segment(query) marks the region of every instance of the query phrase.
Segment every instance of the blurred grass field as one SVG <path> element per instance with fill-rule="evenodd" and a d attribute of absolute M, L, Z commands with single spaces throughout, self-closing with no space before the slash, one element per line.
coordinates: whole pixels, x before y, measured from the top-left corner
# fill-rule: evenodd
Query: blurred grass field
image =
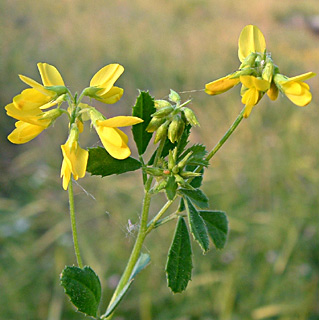
<path fill-rule="evenodd" d="M 226 248 L 221 251 L 212 250 L 205 256 L 193 245 L 195 266 L 192 281 L 185 293 L 173 296 L 167 287 L 164 270 L 165 259 L 175 226 L 173 222 L 157 230 L 147 239 L 145 250 L 150 252 L 152 263 L 137 279 L 114 319 L 167 320 L 237 320 L 247 319 L 294 320 L 319 319 L 319 244 L 318 240 L 319 186 L 319 111 L 319 77 L 307 81 L 312 88 L 313 100 L 306 108 L 298 108 L 282 96 L 273 103 L 266 97 L 254 108 L 250 117 L 242 122 L 237 130 L 214 159 L 205 177 L 203 189 L 211 200 L 211 208 L 227 211 L 230 222 L 230 233 Z M 56 66 L 71 89 L 81 91 L 100 67 L 113 62 L 121 63 L 126 71 L 116 84 L 125 89 L 125 95 L 117 105 L 98 106 L 106 116 L 130 114 L 138 89 L 148 89 L 155 98 L 164 98 L 171 88 L 179 92 L 202 89 L 206 83 L 229 73 L 238 67 L 237 42 L 241 29 L 248 24 L 256 24 L 265 35 L 268 49 L 284 74 L 292 76 L 311 71 L 319 73 L 319 37 L 310 21 L 319 14 L 318 1 L 276 0 L 260 1 L 226 0 L 128 1 L 78 0 L 34 1 L 2 0 L 0 4 L 0 38 L 1 48 L 0 71 L 0 102 L 4 106 L 26 86 L 17 78 L 19 73 L 39 80 L 36 62 L 47 62 Z M 64 266 L 75 262 L 71 240 L 67 193 L 63 191 L 59 176 L 62 157 L 59 146 L 67 140 L 66 123 L 61 120 L 27 145 L 12 145 L 5 139 L 15 125 L 2 108 L 0 119 L 1 156 L 0 161 L 0 319 L 51 320 L 85 318 L 75 313 L 59 285 L 59 275 Z M 85 262 L 89 262 L 102 280 L 104 308 L 125 265 L 134 240 L 134 232 L 130 233 L 126 228 L 129 219 L 134 223 L 138 222 L 142 193 L 141 178 L 138 172 L 102 179 L 86 176 L 76 187 L 76 207 L 81 249 Z M 220 96 L 211 97 L 201 92 L 181 94 L 184 99 L 193 98 L 192 106 L 202 126 L 193 131 L 192 142 L 201 142 L 211 149 L 242 109 L 238 87 Z M 94 146 L 98 144 L 98 137 L 92 132 L 81 137 L 81 146 Z"/>

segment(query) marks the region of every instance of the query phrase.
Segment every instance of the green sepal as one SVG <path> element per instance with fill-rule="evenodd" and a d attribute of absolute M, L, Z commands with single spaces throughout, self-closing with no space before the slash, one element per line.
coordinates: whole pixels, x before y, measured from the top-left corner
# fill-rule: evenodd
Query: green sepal
<path fill-rule="evenodd" d="M 192 202 L 194 204 L 200 208 L 208 208 L 208 201 L 209 201 L 206 195 L 199 189 L 179 189 L 179 193 L 183 194 L 181 195 L 183 196 L 187 196 Z"/>
<path fill-rule="evenodd" d="M 228 228 L 228 220 L 225 212 L 221 211 L 213 210 L 214 211 L 208 210 L 210 211 L 199 211 L 199 212 L 205 223 L 208 231 L 208 233 L 217 249 L 222 249 L 225 245 L 227 240 Z"/>
<path fill-rule="evenodd" d="M 54 92 L 59 96 L 60 96 L 67 93 L 68 91 L 68 89 L 64 86 L 45 86 L 45 89 L 47 89 Z"/>
<path fill-rule="evenodd" d="M 74 266 L 66 266 L 62 272 L 60 280 L 65 292 L 69 297 L 74 306 L 81 312 L 89 316 L 96 317 L 98 308 L 100 302 L 101 296 L 101 285 L 100 281 L 98 277 L 92 269 L 88 266 L 86 266 L 82 269 L 78 267 Z"/>
<path fill-rule="evenodd" d="M 192 269 L 193 268 L 192 261 L 192 251 L 190 239 L 188 230 L 185 221 L 183 217 L 179 217 L 175 232 L 172 243 L 169 250 L 166 266 L 165 270 L 166 270 L 168 286 L 174 293 L 179 293 L 185 290 L 188 284 L 191 279 Z"/>
<path fill-rule="evenodd" d="M 149 254 L 141 253 L 141 254 L 135 266 L 129 279 L 127 283 L 122 290 L 117 296 L 117 297 L 114 301 L 108 308 L 104 314 L 99 318 L 102 319 L 106 318 L 111 315 L 121 301 L 131 285 L 135 278 L 138 273 L 142 270 L 148 265 L 150 261 L 150 257 Z"/>
<path fill-rule="evenodd" d="M 204 221 L 197 210 L 189 199 L 190 198 L 184 197 L 185 205 L 188 216 L 188 220 L 191 232 L 194 238 L 198 243 L 203 251 L 204 255 L 209 249 L 209 239 L 207 229 Z"/>
<path fill-rule="evenodd" d="M 136 159 L 129 157 L 123 160 L 119 160 L 112 157 L 104 148 L 100 147 L 94 148 L 88 148 L 89 154 L 87 167 L 87 171 L 93 175 L 99 175 L 103 177 L 114 174 L 120 174 L 131 171 L 134 171 L 141 168 L 142 164 Z"/>
<path fill-rule="evenodd" d="M 154 100 L 148 92 L 141 91 L 137 99 L 132 111 L 132 116 L 138 117 L 144 120 L 144 122 L 132 126 L 132 131 L 133 135 L 138 151 L 139 155 L 143 155 L 152 137 L 152 133 L 147 132 L 146 129 L 148 125 L 151 120 L 151 116 L 156 110 L 154 104 Z"/>
<path fill-rule="evenodd" d="M 194 188 L 200 188 L 202 184 L 204 171 L 204 168 L 203 168 L 198 172 L 201 173 L 201 176 L 196 177 L 192 179 L 191 180 L 190 185 Z M 197 167 L 198 166 L 191 165 L 187 165 L 185 168 L 186 171 L 194 171 Z"/>
<path fill-rule="evenodd" d="M 167 180 L 167 183 L 165 189 L 168 200 L 173 200 L 174 196 L 175 198 L 177 188 L 178 186 L 175 180 L 174 176 L 170 176 Z"/>

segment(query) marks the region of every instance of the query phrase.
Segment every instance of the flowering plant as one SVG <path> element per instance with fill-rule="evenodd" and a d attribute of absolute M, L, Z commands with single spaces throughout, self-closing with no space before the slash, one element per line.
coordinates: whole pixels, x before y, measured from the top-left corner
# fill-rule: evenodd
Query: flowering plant
<path fill-rule="evenodd" d="M 16 127 L 8 137 L 11 142 L 17 144 L 25 143 L 35 138 L 61 116 L 65 114 L 69 120 L 68 137 L 61 147 L 63 158 L 61 169 L 62 185 L 63 189 L 68 190 L 72 232 L 77 266 L 66 266 L 61 275 L 61 283 L 74 306 L 81 312 L 96 319 L 110 319 L 139 272 L 149 264 L 151 255 L 142 252 L 144 241 L 151 231 L 171 221 L 176 221 L 176 226 L 166 263 L 167 285 L 175 294 L 184 291 L 191 277 L 193 268 L 191 236 L 205 254 L 210 248 L 210 238 L 216 249 L 222 249 L 226 243 L 228 231 L 228 223 L 226 213 L 222 211 L 209 209 L 208 198 L 201 189 L 204 174 L 212 158 L 238 126 L 242 119 L 249 116 L 253 108 L 266 93 L 274 101 L 281 91 L 294 103 L 299 106 L 306 106 L 312 99 L 309 87 L 304 81 L 315 75 L 312 71 L 291 79 L 279 73 L 279 69 L 273 62 L 270 53 L 266 52 L 265 40 L 260 30 L 255 26 L 249 25 L 243 29 L 239 38 L 239 47 L 238 54 L 241 64 L 238 70 L 222 78 L 206 84 L 205 91 L 211 95 L 220 94 L 240 83 L 242 84 L 241 94 L 244 107 L 232 125 L 213 149 L 209 153 L 203 144 L 189 145 L 188 139 L 194 126 L 200 126 L 194 112 L 188 105 L 190 100 L 183 102 L 179 94 L 171 89 L 167 100 L 156 100 L 147 92 L 140 92 L 130 116 L 119 116 L 107 118 L 95 108 L 81 101 L 86 97 L 108 104 L 116 103 L 123 96 L 123 90 L 113 85 L 125 70 L 120 64 L 110 64 L 99 70 L 92 78 L 88 87 L 79 94 L 72 94 L 65 85 L 61 75 L 55 67 L 46 63 L 38 63 L 42 84 L 25 76 L 19 78 L 31 87 L 13 98 L 12 102 L 5 107 L 7 114 L 17 120 Z M 83 264 L 79 246 L 75 217 L 75 210 L 72 181 L 84 177 L 86 172 L 103 177 L 132 171 L 141 169 L 144 194 L 137 237 L 126 267 L 105 312 L 100 312 L 101 286 L 99 278 L 90 266 Z M 84 149 L 80 147 L 79 139 L 85 121 L 90 121 L 101 140 L 103 147 Z M 128 144 L 128 136 L 118 128 L 132 125 L 132 131 L 139 158 L 133 158 Z M 151 217 L 150 210 L 151 201 L 160 193 L 166 194 L 166 201 L 157 213 Z M 146 152 L 151 146 L 150 142 L 153 137 L 156 146 L 151 156 L 146 160 Z M 177 210 L 171 210 L 172 204 L 178 202 Z"/>

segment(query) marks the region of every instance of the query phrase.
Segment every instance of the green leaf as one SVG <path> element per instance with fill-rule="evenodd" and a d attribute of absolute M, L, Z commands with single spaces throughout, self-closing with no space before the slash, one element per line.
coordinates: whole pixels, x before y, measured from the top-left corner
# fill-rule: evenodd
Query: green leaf
<path fill-rule="evenodd" d="M 144 120 L 144 122 L 136 125 L 132 126 L 132 130 L 135 142 L 136 143 L 139 155 L 142 155 L 145 151 L 148 145 L 153 133 L 147 133 L 146 129 L 151 119 L 151 115 L 156 111 L 154 104 L 154 100 L 148 92 L 144 92 L 142 91 L 138 97 L 135 104 L 133 108 L 132 115 L 140 118 Z"/>
<path fill-rule="evenodd" d="M 89 155 L 87 167 L 87 171 L 93 175 L 101 175 L 102 177 L 114 174 L 120 174 L 131 171 L 134 171 L 141 168 L 141 163 L 137 160 L 131 157 L 121 160 L 116 159 L 109 155 L 109 154 L 105 149 L 101 147 L 95 148 L 89 148 Z"/>
<path fill-rule="evenodd" d="M 169 200 L 173 200 L 174 196 L 175 198 L 177 188 L 178 186 L 176 182 L 174 177 L 172 176 L 170 176 L 167 181 L 167 183 L 165 189 L 167 197 Z"/>
<path fill-rule="evenodd" d="M 205 145 L 197 144 L 189 148 L 182 154 L 180 158 L 184 158 L 189 152 L 192 152 L 192 154 L 190 158 L 188 159 L 187 163 L 188 165 L 199 166 L 207 167 L 209 163 L 206 159 L 205 161 L 205 157 L 207 153 Z"/>
<path fill-rule="evenodd" d="M 175 293 L 179 293 L 185 290 L 189 281 L 191 279 L 192 267 L 193 269 L 192 260 L 192 250 L 188 230 L 185 221 L 183 217 L 179 217 L 172 244 L 169 250 L 168 257 L 166 265 L 166 271 L 167 275 L 168 287 Z"/>
<path fill-rule="evenodd" d="M 68 266 L 62 271 L 61 278 L 61 284 L 64 288 L 66 293 L 69 297 L 71 301 L 79 311 L 86 314 L 86 315 L 96 317 L 97 312 L 101 297 L 101 286 L 100 281 L 98 277 L 92 269 L 88 266 L 86 266 L 82 269 L 78 267 L 74 266 Z"/>
<path fill-rule="evenodd" d="M 188 216 L 188 219 L 190 227 L 191 233 L 192 233 L 194 238 L 198 243 L 202 249 L 204 254 L 205 253 L 209 250 L 209 239 L 207 229 L 204 221 L 197 210 L 193 205 L 189 198 L 185 197 L 184 199 L 185 201 L 185 205 Z"/>
<path fill-rule="evenodd" d="M 215 211 L 201 211 L 199 212 L 201 216 L 204 220 L 207 227 L 208 233 L 217 249 L 223 249 L 227 240 L 228 228 L 228 222 L 227 217 L 225 212 L 221 211 L 217 211 L 213 210 Z"/>
<path fill-rule="evenodd" d="M 179 189 L 179 191 L 183 196 L 187 196 L 194 204 L 200 208 L 208 208 L 208 199 L 206 195 L 199 189 Z"/>
<path fill-rule="evenodd" d="M 137 262 L 127 283 L 114 301 L 108 308 L 101 318 L 106 318 L 113 313 L 113 312 L 117 306 L 121 301 L 131 285 L 135 278 L 138 273 L 142 270 L 148 265 L 150 261 L 150 257 L 149 254 L 147 254 L 141 253 L 141 254 Z"/>

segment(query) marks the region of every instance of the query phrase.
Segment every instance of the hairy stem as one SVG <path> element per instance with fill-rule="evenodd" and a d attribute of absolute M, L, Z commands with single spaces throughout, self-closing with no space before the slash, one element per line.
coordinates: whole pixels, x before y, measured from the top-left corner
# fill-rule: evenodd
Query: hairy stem
<path fill-rule="evenodd" d="M 81 268 L 83 268 L 82 258 L 81 257 L 79 247 L 77 234 L 77 230 L 75 216 L 74 199 L 73 188 L 72 179 L 70 179 L 68 187 L 69 200 L 70 214 L 71 224 L 73 240 L 75 253 L 77 261 L 78 266 Z"/>

